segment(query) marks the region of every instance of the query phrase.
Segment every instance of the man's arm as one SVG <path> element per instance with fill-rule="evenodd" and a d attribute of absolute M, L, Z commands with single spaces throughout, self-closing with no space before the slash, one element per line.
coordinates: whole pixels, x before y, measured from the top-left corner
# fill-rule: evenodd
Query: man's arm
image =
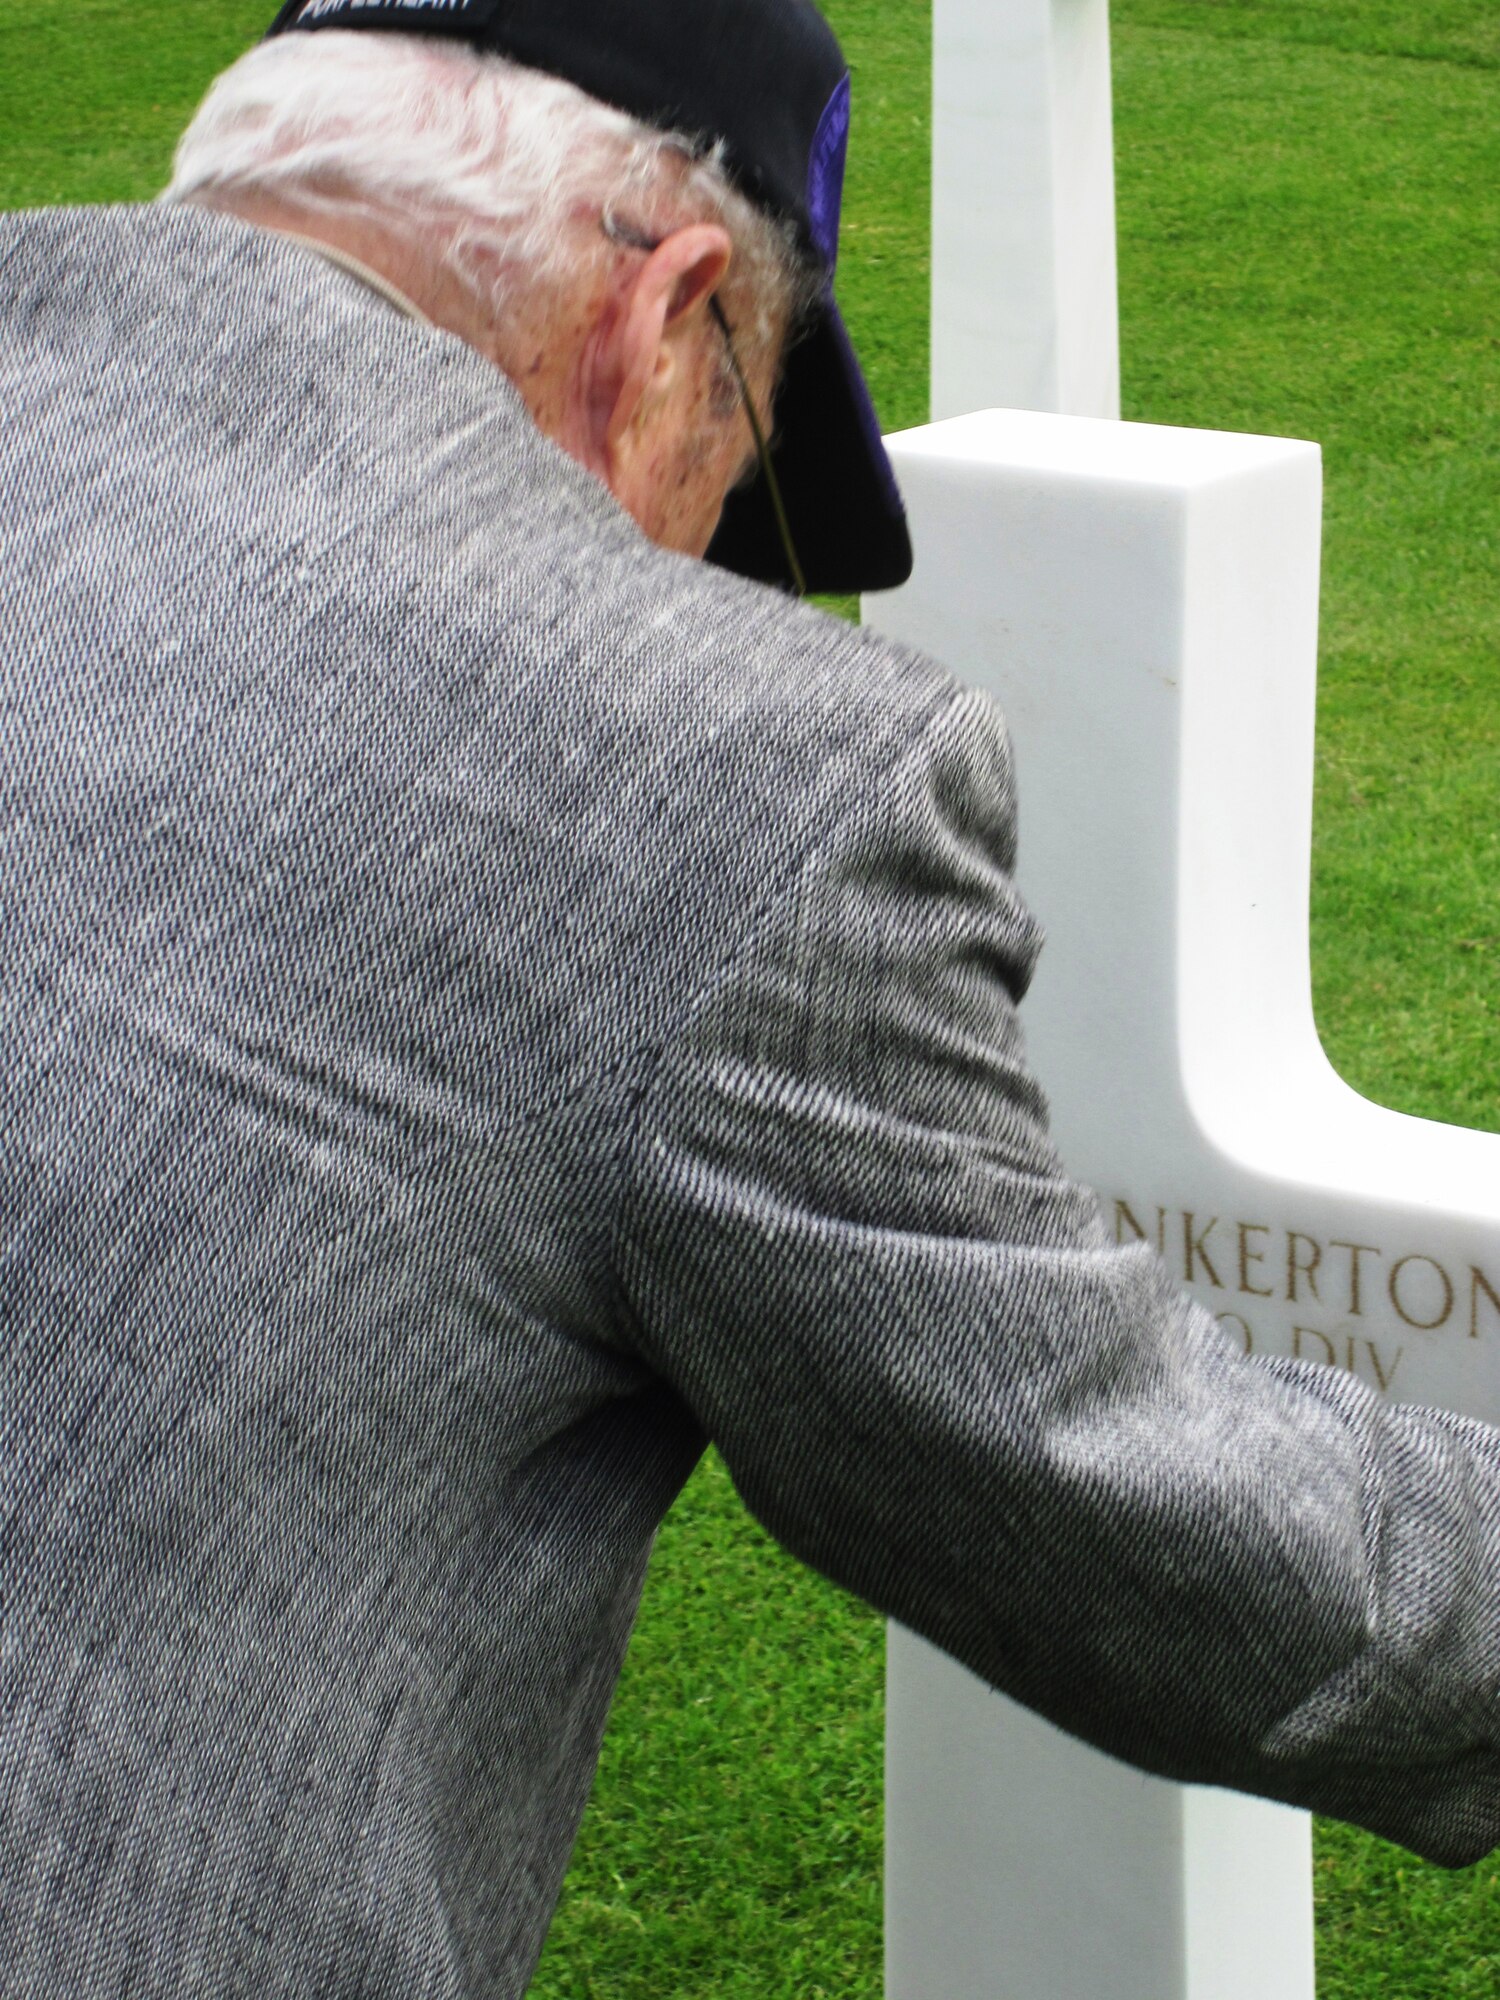
<path fill-rule="evenodd" d="M 669 1046 L 640 1113 L 620 1222 L 619 1259 L 641 1350 L 695 1408 L 755 1514 L 798 1556 L 939 1644 L 999 1688 L 1101 1748 L 1162 1775 L 1254 1791 L 1360 1823 L 1435 1860 L 1462 1864 L 1500 1842 L 1500 1435 L 1472 1421 L 1384 1403 L 1348 1375 L 1301 1362 L 1246 1360 L 1144 1247 L 1110 1242 L 1092 1196 L 1068 1180 L 1053 1154 L 1016 1019 L 1038 938 L 1011 885 L 1013 801 L 1003 733 L 986 700 L 968 695 L 943 712 L 876 797 L 857 799 Z"/>

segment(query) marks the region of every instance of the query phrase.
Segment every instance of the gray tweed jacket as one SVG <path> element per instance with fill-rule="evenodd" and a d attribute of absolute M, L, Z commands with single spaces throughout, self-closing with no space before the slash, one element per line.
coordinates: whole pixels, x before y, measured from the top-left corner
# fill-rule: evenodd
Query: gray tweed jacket
<path fill-rule="evenodd" d="M 535 433 L 509 384 L 453 339 L 410 326 L 348 276 L 232 221 L 131 209 L 0 220 L 0 1319 L 0 1992 L 10 2000 L 494 2000 L 524 1991 L 559 1889 L 656 1525 L 709 1437 L 751 1508 L 789 1548 L 1070 1730 L 1149 1769 L 1320 1807 L 1451 1863 L 1500 1843 L 1500 1438 L 1474 1423 L 1379 1402 L 1345 1373 L 1240 1358 L 1142 1247 L 1117 1248 L 1052 1153 L 1016 1018 L 1039 938 L 1012 889 L 1013 791 L 1000 719 L 929 661 L 647 543 L 602 488 Z"/>

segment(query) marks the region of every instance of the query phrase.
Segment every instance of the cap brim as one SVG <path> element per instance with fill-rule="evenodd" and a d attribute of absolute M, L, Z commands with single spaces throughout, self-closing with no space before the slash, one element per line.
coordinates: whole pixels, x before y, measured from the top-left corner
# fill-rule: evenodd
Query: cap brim
<path fill-rule="evenodd" d="M 830 294 L 813 327 L 791 348 L 776 401 L 772 460 L 788 518 L 793 543 L 810 592 L 837 594 L 892 588 L 908 580 L 913 557 L 904 508 L 850 339 Z M 764 476 L 730 496 L 707 559 L 740 575 L 787 587 L 793 584 Z"/>

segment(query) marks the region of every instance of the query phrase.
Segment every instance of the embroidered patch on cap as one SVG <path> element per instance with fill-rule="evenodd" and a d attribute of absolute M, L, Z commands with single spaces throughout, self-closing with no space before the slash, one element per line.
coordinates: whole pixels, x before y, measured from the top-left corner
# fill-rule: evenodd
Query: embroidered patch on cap
<path fill-rule="evenodd" d="M 846 73 L 823 111 L 812 144 L 809 161 L 808 208 L 813 237 L 831 276 L 836 265 L 840 216 L 851 115 L 851 79 Z"/>
<path fill-rule="evenodd" d="M 333 24 L 342 19 L 361 25 L 384 18 L 394 22 L 421 15 L 424 27 L 440 25 L 444 17 L 450 17 L 455 28 L 467 31 L 487 20 L 495 11 L 498 0 L 306 0 L 289 25 L 300 28 Z"/>

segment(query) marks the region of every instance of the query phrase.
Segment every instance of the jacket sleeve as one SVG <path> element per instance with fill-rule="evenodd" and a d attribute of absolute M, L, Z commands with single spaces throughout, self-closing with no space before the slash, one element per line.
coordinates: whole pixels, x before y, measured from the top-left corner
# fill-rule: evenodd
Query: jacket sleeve
<path fill-rule="evenodd" d="M 856 798 L 683 1023 L 639 1108 L 619 1222 L 618 1262 L 640 1350 L 696 1411 L 755 1515 L 797 1556 L 950 1652 L 995 1686 L 1101 1749 L 1169 1778 L 1236 1787 L 1348 1819 L 1450 1866 L 1477 1859 L 1500 1841 L 1500 1434 L 1474 1421 L 1383 1402 L 1349 1375 L 1309 1363 L 1245 1359 L 1143 1246 L 1115 1246 L 1091 1194 L 1068 1179 L 1048 1143 L 1045 1102 L 1025 1063 L 1017 1012 L 1039 939 L 1012 886 L 1013 798 L 1003 729 L 985 697 L 958 696 L 871 798 Z"/>

